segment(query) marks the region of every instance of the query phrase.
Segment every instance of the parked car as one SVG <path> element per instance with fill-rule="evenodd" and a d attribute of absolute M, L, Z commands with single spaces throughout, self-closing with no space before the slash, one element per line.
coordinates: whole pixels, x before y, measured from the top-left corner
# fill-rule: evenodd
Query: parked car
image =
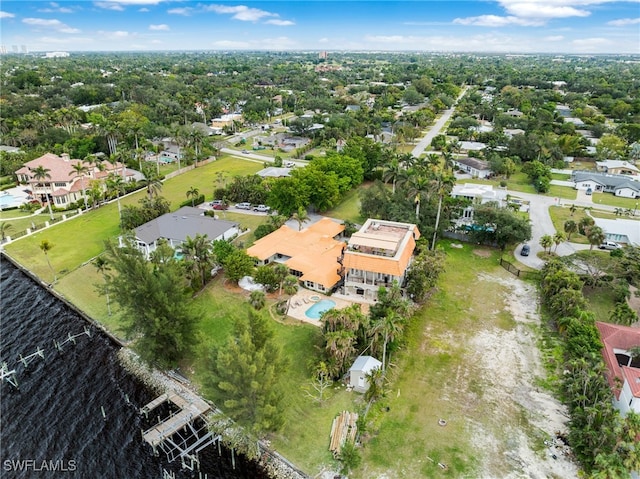
<path fill-rule="evenodd" d="M 520 251 L 521 256 L 529 256 L 530 252 L 530 247 L 528 244 L 524 244 L 521 249 L 521 253 Z"/>
<path fill-rule="evenodd" d="M 251 209 L 251 203 L 247 202 L 240 202 L 242 203 L 238 203 L 234 206 L 238 209 L 242 209 L 249 210 Z"/>
<path fill-rule="evenodd" d="M 246 150 L 242 150 L 243 155 L 244 154 L 248 154 L 249 153 L 248 150 L 244 149 Z"/>
<path fill-rule="evenodd" d="M 285 161 L 283 164 L 284 167 L 291 168 L 295 167 L 295 163 L 291 161 Z"/>
<path fill-rule="evenodd" d="M 214 200 L 211 202 L 211 206 L 215 206 L 218 205 L 223 204 L 223 200 Z"/>
<path fill-rule="evenodd" d="M 254 207 L 253 210 L 259 212 L 263 212 L 267 213 L 270 211 L 270 207 L 262 204 L 261 204 Z"/>
<path fill-rule="evenodd" d="M 587 188 L 586 193 L 586 195 L 592 195 L 593 191 L 592 188 Z"/>
<path fill-rule="evenodd" d="M 622 246 L 615 242 L 611 241 L 606 241 L 599 245 L 600 250 L 601 249 L 610 250 L 615 250 L 621 248 L 621 247 Z"/>
<path fill-rule="evenodd" d="M 229 206 L 223 203 L 221 203 L 213 205 L 213 209 L 216 210 L 226 210 L 230 207 Z"/>

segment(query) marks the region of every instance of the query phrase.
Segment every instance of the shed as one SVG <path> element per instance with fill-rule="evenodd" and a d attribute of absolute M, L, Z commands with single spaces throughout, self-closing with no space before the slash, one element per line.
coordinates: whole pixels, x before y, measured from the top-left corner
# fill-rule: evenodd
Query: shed
<path fill-rule="evenodd" d="M 354 362 L 352 366 L 349 370 L 349 384 L 355 391 L 363 393 L 367 391 L 369 387 L 366 377 L 367 374 L 373 370 L 381 367 L 383 363 L 371 356 L 359 356 Z"/>

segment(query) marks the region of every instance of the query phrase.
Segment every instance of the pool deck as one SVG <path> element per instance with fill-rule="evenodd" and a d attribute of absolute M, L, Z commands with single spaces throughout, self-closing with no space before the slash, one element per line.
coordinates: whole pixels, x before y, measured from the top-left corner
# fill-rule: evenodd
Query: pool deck
<path fill-rule="evenodd" d="M 289 317 L 309 323 L 319 327 L 322 326 L 321 320 L 307 317 L 305 313 L 311 306 L 320 300 L 313 301 L 309 298 L 314 297 L 319 297 L 321 301 L 324 299 L 332 301 L 336 303 L 335 309 L 341 309 L 349 306 L 355 303 L 344 299 L 334 296 L 327 296 L 311 290 L 300 289 L 290 300 L 290 304 L 288 312 Z M 364 315 L 368 313 L 368 304 L 361 304 L 361 308 Z"/>
<path fill-rule="evenodd" d="M 3 208 L 14 208 L 18 207 L 32 199 L 31 195 L 25 191 L 29 187 L 22 185 L 24 186 L 19 186 L 10 188 L 0 192 L 0 199 L 1 200 L 3 195 L 10 195 L 13 197 L 13 201 L 9 204 L 3 206 Z M 1 205 L 2 201 L 0 201 Z"/>

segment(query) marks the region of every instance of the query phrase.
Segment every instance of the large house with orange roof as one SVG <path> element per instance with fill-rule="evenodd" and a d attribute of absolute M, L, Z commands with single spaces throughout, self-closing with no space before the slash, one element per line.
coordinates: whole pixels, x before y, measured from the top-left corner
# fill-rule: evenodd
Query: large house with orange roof
<path fill-rule="evenodd" d="M 640 347 L 640 329 L 608 323 L 596 322 L 596 327 L 598 328 L 603 346 L 602 354 L 607 367 L 606 377 L 614 395 L 614 405 L 620 412 L 623 417 L 630 411 L 640 414 L 640 358 L 633 358 L 630 351 L 633 347 Z"/>
<path fill-rule="evenodd" d="M 303 286 L 316 291 L 323 292 L 331 291 L 341 280 L 341 261 L 345 244 L 340 238 L 345 228 L 344 224 L 338 223 L 327 217 L 298 232 L 285 224 L 277 230 L 255 242 L 246 252 L 257 260 L 258 265 L 264 265 L 276 262 L 285 264 L 289 269 L 292 275 L 298 277 Z"/>
<path fill-rule="evenodd" d="M 72 159 L 66 154 L 59 156 L 52 153 L 48 153 L 27 163 L 15 173 L 20 183 L 29 185 L 32 195 L 43 203 L 53 198 L 52 206 L 64 208 L 70 204 L 83 199 L 82 189 L 88 190 L 92 180 L 104 180 L 110 173 L 123 174 L 123 167 L 126 178 L 130 179 L 132 173 L 126 170 L 120 162 L 114 164 L 108 161 L 102 161 L 105 170 L 101 171 L 96 165 L 77 159 Z M 42 180 L 34 179 L 34 172 L 40 165 L 48 171 L 49 178 Z M 80 163 L 89 169 L 84 177 L 78 176 L 73 166 Z"/>
<path fill-rule="evenodd" d="M 396 280 L 401 286 L 404 282 L 406 273 L 411 263 L 417 240 L 421 235 L 415 224 L 397 222 L 374 219 L 368 219 L 358 232 L 354 233 L 349 240 L 344 256 L 344 288 L 346 294 L 354 294 L 371 301 L 376 298 L 379 287 L 390 287 Z"/>

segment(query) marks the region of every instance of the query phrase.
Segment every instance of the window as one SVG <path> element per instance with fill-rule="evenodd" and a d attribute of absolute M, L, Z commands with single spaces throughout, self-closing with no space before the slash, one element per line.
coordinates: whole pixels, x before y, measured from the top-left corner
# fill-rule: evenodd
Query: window
<path fill-rule="evenodd" d="M 66 187 L 67 183 L 65 182 L 55 182 L 54 185 L 56 187 Z"/>

